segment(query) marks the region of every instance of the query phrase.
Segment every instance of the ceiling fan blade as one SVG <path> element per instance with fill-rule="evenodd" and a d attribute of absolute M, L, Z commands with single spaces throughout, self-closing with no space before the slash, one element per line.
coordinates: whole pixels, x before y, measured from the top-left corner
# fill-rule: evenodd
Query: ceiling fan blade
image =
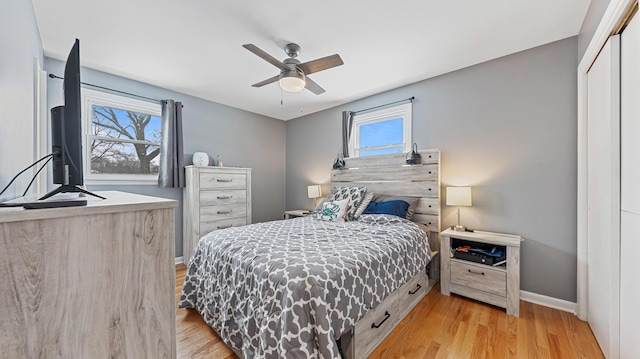
<path fill-rule="evenodd" d="M 312 80 L 310 78 L 306 77 L 306 83 L 305 88 L 309 90 L 314 93 L 314 94 L 319 95 L 325 92 L 325 90 Z"/>
<path fill-rule="evenodd" d="M 279 75 L 277 75 L 273 77 L 260 82 L 252 85 L 254 87 L 261 87 L 271 83 L 275 82 L 279 80 Z"/>
<path fill-rule="evenodd" d="M 344 64 L 341 58 L 338 54 L 334 54 L 329 56 L 310 61 L 297 65 L 306 75 L 325 70 L 334 67 L 339 66 Z"/>
<path fill-rule="evenodd" d="M 270 63 L 282 70 L 288 70 L 289 68 L 272 56 L 260 49 L 256 46 L 252 44 L 244 44 L 243 47 Z"/>

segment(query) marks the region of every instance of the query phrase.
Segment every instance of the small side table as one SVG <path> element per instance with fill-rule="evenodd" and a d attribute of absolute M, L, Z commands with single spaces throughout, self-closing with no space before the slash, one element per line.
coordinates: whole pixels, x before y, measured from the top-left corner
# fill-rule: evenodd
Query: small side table
<path fill-rule="evenodd" d="M 520 301 L 520 246 L 522 238 L 516 235 L 507 235 L 498 233 L 478 231 L 472 232 L 460 232 L 447 229 L 441 233 L 441 293 L 447 296 L 454 293 L 505 308 L 508 315 L 519 317 Z M 468 260 L 452 258 L 452 249 L 461 244 L 467 245 L 486 244 L 503 248 L 506 253 L 506 259 L 502 262 L 496 263 L 495 266 Z"/>
<path fill-rule="evenodd" d="M 302 217 L 306 216 L 312 212 L 308 210 L 290 210 L 284 212 L 284 218 L 285 220 L 294 218 L 298 217 Z"/>

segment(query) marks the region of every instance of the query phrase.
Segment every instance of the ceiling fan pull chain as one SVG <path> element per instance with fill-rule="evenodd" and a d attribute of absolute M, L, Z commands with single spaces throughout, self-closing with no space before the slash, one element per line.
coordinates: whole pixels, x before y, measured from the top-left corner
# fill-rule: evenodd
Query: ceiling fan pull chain
<path fill-rule="evenodd" d="M 281 89 L 280 93 L 281 91 L 281 105 L 283 105 L 283 90 Z"/>
<path fill-rule="evenodd" d="M 299 95 L 300 96 L 299 99 L 299 110 L 301 114 L 303 112 L 302 101 L 302 92 L 300 92 Z"/>

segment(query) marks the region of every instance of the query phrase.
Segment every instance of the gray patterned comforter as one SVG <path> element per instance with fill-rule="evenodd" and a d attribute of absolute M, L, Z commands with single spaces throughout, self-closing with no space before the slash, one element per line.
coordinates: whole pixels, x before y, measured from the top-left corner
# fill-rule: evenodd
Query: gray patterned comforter
<path fill-rule="evenodd" d="M 336 339 L 353 327 L 355 323 L 387 296 L 423 269 L 431 258 L 425 232 L 412 222 L 391 215 L 361 215 L 360 220 L 340 223 L 324 221 L 309 216 L 295 219 L 262 223 L 211 232 L 200 240 L 189 263 L 179 306 L 197 309 L 204 319 L 234 351 L 247 358 L 340 358 Z"/>

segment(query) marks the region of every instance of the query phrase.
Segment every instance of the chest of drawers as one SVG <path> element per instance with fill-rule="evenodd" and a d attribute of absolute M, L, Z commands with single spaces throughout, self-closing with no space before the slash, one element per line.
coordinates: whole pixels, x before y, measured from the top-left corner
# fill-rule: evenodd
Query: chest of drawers
<path fill-rule="evenodd" d="M 183 234 L 183 260 L 186 265 L 199 239 L 211 231 L 227 228 L 233 226 L 241 226 L 251 223 L 251 169 L 246 168 L 186 166 L 186 186 L 184 190 L 184 198 L 183 219 L 184 223 Z"/>

